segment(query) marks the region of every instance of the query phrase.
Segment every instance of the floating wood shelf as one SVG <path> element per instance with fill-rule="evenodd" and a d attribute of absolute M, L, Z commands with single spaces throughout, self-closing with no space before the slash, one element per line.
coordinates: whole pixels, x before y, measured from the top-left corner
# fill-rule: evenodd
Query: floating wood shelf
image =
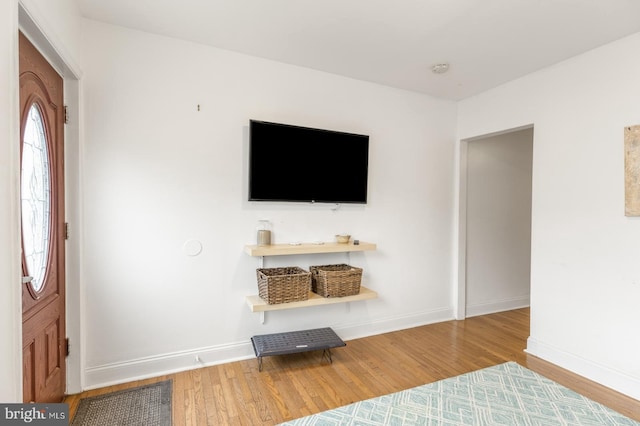
<path fill-rule="evenodd" d="M 353 302 L 378 298 L 376 292 L 365 287 L 361 286 L 359 294 L 350 296 L 327 298 L 320 296 L 317 293 L 309 292 L 309 300 L 286 303 L 276 304 L 268 304 L 257 295 L 246 296 L 246 301 L 249 307 L 252 312 L 262 312 L 282 310 L 306 307 Z"/>
<path fill-rule="evenodd" d="M 351 242 L 346 244 L 329 242 L 318 244 L 319 243 L 286 244 L 278 244 L 266 246 L 249 245 L 245 246 L 245 253 L 251 256 L 267 256 L 290 255 L 311 254 L 334 253 L 369 251 L 376 250 L 376 244 L 364 242 L 361 241 L 357 246 Z"/>
<path fill-rule="evenodd" d="M 266 246 L 249 245 L 245 246 L 245 253 L 251 256 L 260 258 L 260 267 L 262 267 L 264 257 L 271 256 L 291 255 L 359 252 L 376 250 L 376 244 L 364 242 L 360 241 L 357 245 L 350 242 L 346 244 L 333 242 L 321 243 L 281 244 L 277 244 Z M 308 300 L 286 303 L 269 305 L 257 295 L 251 295 L 246 297 L 246 301 L 251 311 L 260 313 L 260 322 L 265 323 L 265 313 L 269 311 L 274 311 L 307 307 L 359 301 L 373 299 L 378 297 L 377 293 L 361 285 L 359 294 L 351 296 L 329 298 L 325 298 L 310 291 Z"/>

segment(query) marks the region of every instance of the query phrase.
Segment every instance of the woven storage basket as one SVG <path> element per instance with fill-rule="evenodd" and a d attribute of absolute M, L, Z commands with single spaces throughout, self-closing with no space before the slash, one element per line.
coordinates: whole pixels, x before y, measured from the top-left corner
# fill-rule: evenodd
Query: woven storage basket
<path fill-rule="evenodd" d="M 336 265 L 330 265 L 310 266 L 310 270 L 312 277 L 312 291 L 324 297 L 341 297 L 359 294 L 363 269 L 344 264 L 338 264 Z"/>
<path fill-rule="evenodd" d="M 256 270 L 259 292 L 259 296 L 268 304 L 276 304 L 308 300 L 311 283 L 311 273 L 297 267 L 282 267 L 280 268 L 260 268 Z"/>

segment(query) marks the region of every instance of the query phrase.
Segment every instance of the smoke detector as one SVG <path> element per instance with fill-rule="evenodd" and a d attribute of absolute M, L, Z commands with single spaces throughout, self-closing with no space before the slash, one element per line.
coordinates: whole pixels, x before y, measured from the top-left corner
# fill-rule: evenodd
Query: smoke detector
<path fill-rule="evenodd" d="M 442 74 L 446 73 L 449 69 L 449 63 L 438 63 L 431 66 L 431 68 L 432 72 L 436 74 Z"/>

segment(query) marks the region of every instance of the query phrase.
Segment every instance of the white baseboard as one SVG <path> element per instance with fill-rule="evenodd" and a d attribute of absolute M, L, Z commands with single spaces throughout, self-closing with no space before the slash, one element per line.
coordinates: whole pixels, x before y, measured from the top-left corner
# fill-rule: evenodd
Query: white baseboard
<path fill-rule="evenodd" d="M 640 378 L 632 376 L 597 363 L 563 351 L 539 341 L 534 338 L 529 337 L 527 341 L 527 347 L 525 352 L 545 360 L 581 376 L 635 399 L 640 400 Z"/>
<path fill-rule="evenodd" d="M 137 359 L 119 363 L 108 364 L 95 367 L 90 367 L 85 370 L 85 390 L 87 390 L 174 373 L 229 362 L 247 359 L 255 356 L 250 341 L 239 343 L 184 351 Z"/>
<path fill-rule="evenodd" d="M 189 370 L 219 364 L 254 358 L 255 356 L 250 340 L 232 344 L 216 346 L 166 354 L 87 368 L 85 372 L 85 390 L 87 390 Z M 416 313 L 411 315 L 389 318 L 372 323 L 346 326 L 342 327 L 333 327 L 336 332 L 345 341 L 398 330 L 454 319 L 452 309 L 442 309 L 433 311 Z"/>
<path fill-rule="evenodd" d="M 384 319 L 367 324 L 353 325 L 342 327 L 337 326 L 333 328 L 340 337 L 346 341 L 376 335 L 401 330 L 407 329 L 429 324 L 452 320 L 454 319 L 453 309 L 447 308 L 432 311 L 416 313 L 409 315 L 397 316 Z"/>
<path fill-rule="evenodd" d="M 472 305 L 467 305 L 466 310 L 466 317 L 471 317 L 489 314 L 522 308 L 530 306 L 530 298 L 527 294 L 527 296 L 516 298 L 489 302 Z"/>

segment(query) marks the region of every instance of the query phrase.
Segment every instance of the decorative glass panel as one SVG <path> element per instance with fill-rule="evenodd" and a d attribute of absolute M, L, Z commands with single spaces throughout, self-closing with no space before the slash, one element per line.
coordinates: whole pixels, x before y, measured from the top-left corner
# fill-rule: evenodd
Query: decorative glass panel
<path fill-rule="evenodd" d="M 30 109 L 25 128 L 22 149 L 21 180 L 22 235 L 24 255 L 27 267 L 27 274 L 33 277 L 31 284 L 32 288 L 37 292 L 42 290 L 48 262 L 50 240 L 51 204 L 51 185 L 48 148 L 42 114 L 37 104 L 33 104 Z"/>

